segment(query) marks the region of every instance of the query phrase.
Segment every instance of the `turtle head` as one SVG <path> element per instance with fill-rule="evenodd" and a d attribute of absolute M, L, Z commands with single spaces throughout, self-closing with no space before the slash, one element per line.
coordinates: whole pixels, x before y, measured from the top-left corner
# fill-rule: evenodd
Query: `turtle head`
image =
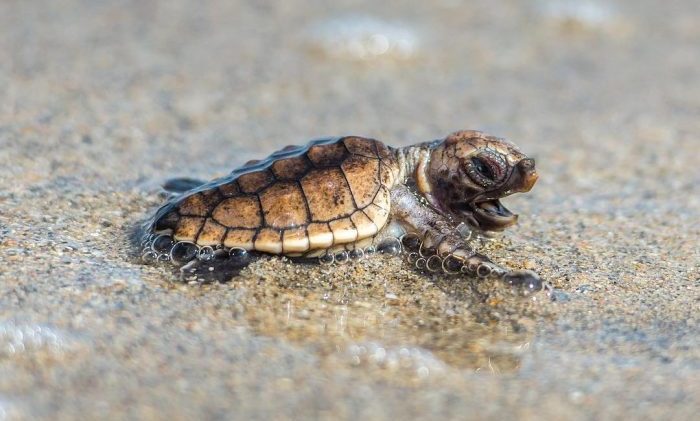
<path fill-rule="evenodd" d="M 476 228 L 487 231 L 500 231 L 516 223 L 518 217 L 501 204 L 499 199 L 517 192 L 528 192 L 538 179 L 534 160 L 526 156 L 514 145 L 506 140 L 486 135 L 477 131 L 460 131 L 450 135 L 433 149 L 423 174 L 429 186 L 428 198 L 438 209 L 454 219 L 463 221 Z"/>

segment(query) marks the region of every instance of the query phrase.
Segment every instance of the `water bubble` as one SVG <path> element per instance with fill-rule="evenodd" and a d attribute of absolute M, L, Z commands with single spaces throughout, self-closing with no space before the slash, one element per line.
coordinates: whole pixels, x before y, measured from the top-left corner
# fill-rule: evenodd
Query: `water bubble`
<path fill-rule="evenodd" d="M 485 278 L 489 276 L 491 274 L 492 270 L 489 264 L 480 264 L 477 268 L 476 273 L 479 278 Z"/>
<path fill-rule="evenodd" d="M 383 241 L 378 247 L 379 252 L 385 254 L 393 255 L 397 255 L 401 253 L 402 249 L 402 245 L 398 238 L 394 238 Z"/>
<path fill-rule="evenodd" d="M 432 255 L 436 255 L 437 253 L 436 249 L 433 247 L 424 247 L 422 246 L 426 243 L 423 242 L 418 250 L 419 255 L 424 258 L 428 258 L 432 256 Z"/>
<path fill-rule="evenodd" d="M 462 266 L 462 261 L 452 255 L 448 255 L 442 262 L 442 267 L 443 271 L 447 274 L 455 274 L 459 273 Z"/>
<path fill-rule="evenodd" d="M 155 237 L 150 243 L 150 248 L 155 252 L 159 254 L 168 253 L 174 244 L 172 237 L 168 235 L 162 234 Z"/>
<path fill-rule="evenodd" d="M 199 249 L 197 245 L 191 242 L 177 242 L 171 249 L 169 255 L 172 262 L 176 264 L 184 264 L 190 262 L 198 256 Z"/>
<path fill-rule="evenodd" d="M 349 252 L 349 254 L 351 259 L 355 260 L 359 260 L 364 258 L 365 257 L 365 253 L 363 249 L 357 248 Z"/>
<path fill-rule="evenodd" d="M 197 254 L 197 258 L 200 260 L 205 261 L 209 261 L 213 259 L 215 254 L 214 249 L 210 246 L 205 246 L 200 248 Z"/>
<path fill-rule="evenodd" d="M 152 241 L 155 237 L 155 235 L 153 234 L 147 234 L 149 235 L 144 235 L 141 240 L 140 245 L 141 248 L 149 248 Z"/>
<path fill-rule="evenodd" d="M 213 259 L 220 260 L 227 259 L 225 258 L 230 258 L 230 255 L 229 250 L 227 250 L 223 248 L 215 248 L 214 251 L 213 255 Z"/>
<path fill-rule="evenodd" d="M 341 251 L 335 255 L 335 262 L 341 264 L 345 263 L 349 261 L 349 253 L 346 251 Z"/>
<path fill-rule="evenodd" d="M 318 258 L 320 264 L 325 265 L 331 265 L 334 263 L 335 259 L 334 255 L 330 254 L 324 254 Z"/>
<path fill-rule="evenodd" d="M 426 264 L 426 269 L 432 272 L 436 272 L 440 270 L 442 266 L 443 259 L 436 255 L 434 255 L 427 259 Z"/>
<path fill-rule="evenodd" d="M 146 250 L 141 256 L 142 261 L 147 264 L 152 263 L 158 261 L 158 254 L 151 250 Z"/>
<path fill-rule="evenodd" d="M 407 234 L 403 236 L 400 239 L 403 246 L 407 249 L 413 250 L 417 250 L 421 247 L 422 243 L 421 238 L 414 234 Z"/>
<path fill-rule="evenodd" d="M 510 285 L 519 289 L 525 294 L 527 294 L 539 291 L 543 289 L 543 282 L 537 274 L 528 270 L 519 270 L 517 271 L 511 271 L 504 276 L 504 281 Z"/>
<path fill-rule="evenodd" d="M 247 250 L 237 247 L 233 247 L 228 251 L 229 257 L 236 259 L 241 258 L 245 258 L 248 254 Z"/>

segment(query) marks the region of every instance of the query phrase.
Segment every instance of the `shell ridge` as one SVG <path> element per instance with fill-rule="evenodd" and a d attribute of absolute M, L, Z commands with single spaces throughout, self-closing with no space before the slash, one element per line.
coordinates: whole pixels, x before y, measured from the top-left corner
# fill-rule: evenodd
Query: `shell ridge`
<path fill-rule="evenodd" d="M 373 139 L 371 143 L 372 145 L 372 147 L 377 158 L 381 161 L 381 157 L 379 153 L 378 144 L 377 146 L 378 141 Z"/>
<path fill-rule="evenodd" d="M 232 180 L 236 179 L 242 175 L 249 173 L 268 169 L 276 160 L 298 156 L 305 155 L 310 147 L 320 145 L 329 144 L 342 138 L 343 137 L 324 137 L 313 139 L 298 150 L 290 151 L 291 153 L 287 155 L 285 151 L 281 150 L 276 151 L 269 155 L 265 158 L 254 164 L 247 166 L 245 164 L 236 168 L 227 176 L 216 179 L 197 188 L 211 188 L 215 185 L 224 184 L 218 182 L 222 179 L 229 178 Z"/>
<path fill-rule="evenodd" d="M 343 165 L 339 165 L 340 171 L 343 176 L 343 180 L 344 179 L 348 189 L 350 193 L 350 196 L 352 200 L 353 206 L 355 209 L 359 209 L 359 207 L 349 180 L 346 173 L 342 166 Z"/>
<path fill-rule="evenodd" d="M 266 157 L 266 158 L 254 164 L 250 165 L 244 165 L 237 168 L 232 171 L 229 175 L 237 178 L 243 175 L 250 173 L 264 170 L 268 168 L 274 160 L 271 160 L 270 157 Z"/>
<path fill-rule="evenodd" d="M 303 201 L 306 209 L 307 218 L 306 227 L 308 228 L 308 224 L 312 222 L 313 221 L 312 216 L 311 210 L 309 205 L 309 201 L 307 196 L 300 181 L 298 180 L 297 179 L 296 183 L 299 188 L 301 192 L 303 197 Z M 307 236 L 308 234 L 308 229 L 307 230 Z"/>
<path fill-rule="evenodd" d="M 352 139 L 363 139 L 368 141 L 372 141 L 373 139 L 364 138 L 357 136 L 347 136 L 342 138 L 342 141 L 344 145 L 350 154 L 354 156 L 360 156 L 377 160 L 380 159 L 375 153 L 370 154 L 362 153 L 364 151 L 359 151 L 357 150 L 353 152 L 348 145 L 348 141 Z"/>
<path fill-rule="evenodd" d="M 197 232 L 194 236 L 195 243 L 199 238 L 200 234 L 202 233 L 203 229 L 206 224 L 206 217 L 204 217 L 202 222 Z"/>
<path fill-rule="evenodd" d="M 288 155 L 280 150 L 273 153 L 253 165 L 243 165 L 236 168 L 226 175 L 215 179 L 194 188 L 172 198 L 172 203 L 176 203 L 179 199 L 190 196 L 194 194 L 213 189 L 229 182 L 234 182 L 241 176 L 253 172 L 269 169 L 271 165 L 279 159 L 295 157 L 304 155 L 309 163 L 314 167 L 313 161 L 310 160 L 306 154 L 311 147 L 335 143 L 347 138 L 347 136 L 340 136 L 336 137 L 323 137 L 313 139 L 302 147 Z M 346 145 L 342 142 L 344 148 L 351 154 Z M 270 171 L 273 177 L 277 180 L 274 171 Z M 225 194 L 220 193 L 223 197 Z"/>
<path fill-rule="evenodd" d="M 336 245 L 337 243 L 335 234 L 331 226 L 330 227 L 330 222 L 325 222 L 326 225 L 331 234 L 332 237 L 332 241 L 331 246 Z"/>
<path fill-rule="evenodd" d="M 365 211 L 365 208 L 369 206 L 371 204 L 368 204 L 368 205 L 361 209 L 359 211 L 363 213 L 372 224 L 373 225 L 374 225 L 376 232 L 379 232 L 381 229 L 374 221 Z"/>
<path fill-rule="evenodd" d="M 329 144 L 334 143 L 345 137 L 343 136 L 332 136 L 328 137 L 324 137 L 316 138 L 311 140 L 305 145 L 307 150 L 311 147 L 314 146 Z"/>
<path fill-rule="evenodd" d="M 260 233 L 261 229 L 262 228 L 256 228 L 254 233 L 251 239 L 251 243 L 252 249 L 255 249 L 255 244 L 257 240 L 258 234 Z"/>
<path fill-rule="evenodd" d="M 385 211 L 388 210 L 379 205 L 375 203 L 375 201 L 379 192 L 385 186 L 381 185 L 380 185 L 369 204 L 364 207 L 363 209 L 373 204 Z"/>
<path fill-rule="evenodd" d="M 309 227 L 309 223 L 308 223 L 304 226 L 304 230 L 307 241 L 308 246 L 307 247 L 307 252 L 310 248 L 311 250 L 311 236 L 310 238 L 308 227 Z"/>
<path fill-rule="evenodd" d="M 350 150 L 345 142 L 345 139 L 348 137 L 346 136 L 344 137 L 342 137 L 336 142 L 342 144 L 345 150 L 350 156 L 354 155 L 356 154 L 351 151 Z"/>
<path fill-rule="evenodd" d="M 352 217 L 347 217 L 347 220 L 349 220 L 355 232 L 355 239 L 352 241 L 354 242 L 359 240 L 359 231 L 358 227 L 352 219 Z M 354 212 L 353 213 L 354 215 Z"/>
<path fill-rule="evenodd" d="M 260 225 L 262 227 L 267 227 L 270 225 L 268 225 L 266 220 L 265 213 L 263 210 L 263 206 L 262 202 L 258 193 L 254 193 L 253 195 L 256 199 L 258 203 L 259 214 L 261 222 Z"/>
<path fill-rule="evenodd" d="M 223 228 L 223 234 L 221 234 L 219 238 L 215 241 L 217 245 L 221 245 L 222 244 L 226 234 L 228 230 L 225 226 L 219 223 L 212 218 L 210 217 L 206 217 L 204 222 L 202 226 L 200 234 L 199 232 L 196 238 L 196 242 L 200 242 L 200 238 L 203 233 L 204 229 L 207 225 L 208 224 L 217 225 L 222 228 Z"/>
<path fill-rule="evenodd" d="M 308 153 L 308 149 L 305 153 L 300 156 L 303 156 L 310 168 L 314 169 L 318 168 L 314 162 L 309 158 Z M 309 171 L 306 172 L 305 176 L 308 175 Z"/>
<path fill-rule="evenodd" d="M 373 205 L 387 212 L 389 212 L 389 209 L 385 208 L 385 207 L 378 204 L 374 202 L 376 200 L 380 190 L 383 189 L 387 191 L 387 195 L 389 193 L 389 189 L 388 189 L 382 185 L 377 189 L 377 193 L 374 196 L 374 198 L 370 204 L 375 204 Z"/>

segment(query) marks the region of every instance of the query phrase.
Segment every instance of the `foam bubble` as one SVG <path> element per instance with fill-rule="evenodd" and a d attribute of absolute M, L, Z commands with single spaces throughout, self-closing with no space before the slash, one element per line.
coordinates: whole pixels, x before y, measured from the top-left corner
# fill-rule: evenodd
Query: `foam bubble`
<path fill-rule="evenodd" d="M 312 26 L 309 32 L 310 43 L 324 53 L 332 57 L 359 60 L 370 60 L 382 57 L 388 57 L 398 59 L 406 59 L 415 55 L 418 49 L 419 39 L 417 32 L 404 23 L 386 21 L 372 16 L 360 15 L 351 15 L 324 20 Z"/>
<path fill-rule="evenodd" d="M 445 363 L 436 357 L 429 351 L 423 348 L 414 346 L 385 346 L 379 343 L 373 342 L 351 344 L 346 350 L 346 354 L 354 365 L 367 365 L 382 369 L 408 371 L 420 378 L 428 377 L 432 373 L 439 373 L 444 371 L 446 367 Z"/>
<path fill-rule="evenodd" d="M 40 351 L 46 351 L 57 354 L 61 353 L 70 346 L 71 341 L 68 335 L 57 328 L 46 325 L 38 324 L 28 324 L 18 323 L 11 320 L 9 321 L 0 322 L 0 357 L 10 357 L 22 354 Z"/>

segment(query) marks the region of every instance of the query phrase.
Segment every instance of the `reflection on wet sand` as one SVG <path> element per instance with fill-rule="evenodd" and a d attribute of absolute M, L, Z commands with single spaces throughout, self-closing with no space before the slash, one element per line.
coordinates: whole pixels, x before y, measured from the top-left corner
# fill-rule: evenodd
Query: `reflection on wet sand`
<path fill-rule="evenodd" d="M 428 372 L 438 370 L 445 364 L 456 367 L 500 373 L 510 372 L 518 368 L 521 353 L 527 349 L 536 320 L 535 307 L 541 307 L 537 313 L 541 315 L 545 294 L 527 298 L 518 297 L 502 285 L 470 279 L 440 275 L 430 276 L 416 272 L 401 258 L 377 255 L 364 260 L 327 268 L 313 265 L 292 264 L 278 259 L 258 262 L 232 281 L 231 287 L 241 290 L 245 317 L 251 327 L 261 335 L 284 338 L 300 344 L 317 348 L 320 353 L 352 364 L 390 370 L 402 370 L 422 378 Z"/>

